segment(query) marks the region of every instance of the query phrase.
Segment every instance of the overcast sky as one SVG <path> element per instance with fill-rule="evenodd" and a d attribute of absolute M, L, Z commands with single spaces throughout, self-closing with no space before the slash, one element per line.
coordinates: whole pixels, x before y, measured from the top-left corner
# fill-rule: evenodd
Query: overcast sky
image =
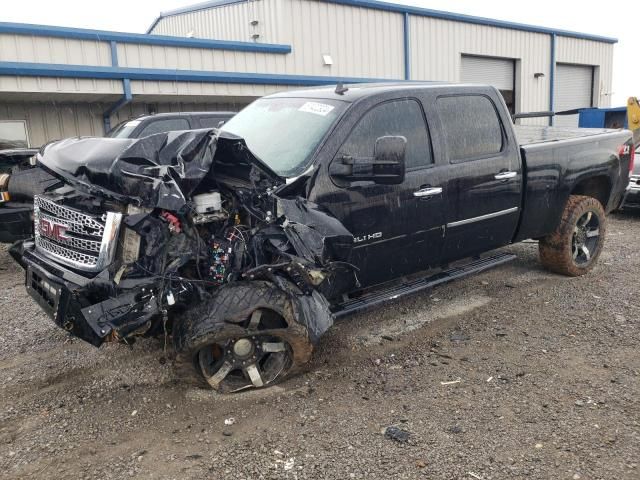
<path fill-rule="evenodd" d="M 466 14 L 614 37 L 620 39 L 615 49 L 613 88 L 613 101 L 615 106 L 624 105 L 627 97 L 640 95 L 640 0 L 600 2 L 577 0 L 537 0 L 533 1 L 467 0 L 405 0 L 401 1 L 387 0 L 400 3 Z M 1 21 L 17 22 L 112 30 L 144 33 L 160 12 L 196 3 L 192 0 L 157 0 L 151 1 L 137 0 L 55 0 L 3 0 Z"/>

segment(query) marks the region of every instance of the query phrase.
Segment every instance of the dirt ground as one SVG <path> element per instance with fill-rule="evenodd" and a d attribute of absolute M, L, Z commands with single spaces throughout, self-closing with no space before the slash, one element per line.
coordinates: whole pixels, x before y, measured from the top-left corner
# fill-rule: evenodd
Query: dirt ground
<path fill-rule="evenodd" d="M 640 459 L 640 215 L 618 214 L 611 218 L 607 243 L 598 267 L 586 277 L 572 279 L 546 273 L 537 263 L 537 244 L 529 243 L 508 247 L 519 259 L 492 271 L 402 300 L 386 307 L 341 320 L 322 340 L 308 372 L 272 389 L 224 396 L 182 385 L 173 373 L 170 357 L 159 340 L 145 340 L 132 347 L 110 344 L 99 349 L 69 338 L 44 315 L 23 290 L 23 273 L 1 248 L 0 254 L 0 478 L 201 479 L 384 479 L 640 479 Z M 382 432 L 391 425 L 410 433 L 405 443 L 388 438 Z"/>

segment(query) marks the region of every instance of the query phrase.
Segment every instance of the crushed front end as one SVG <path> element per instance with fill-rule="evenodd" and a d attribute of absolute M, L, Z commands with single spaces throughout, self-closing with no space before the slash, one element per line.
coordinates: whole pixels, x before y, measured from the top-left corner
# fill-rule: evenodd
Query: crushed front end
<path fill-rule="evenodd" d="M 260 368 L 279 372 L 289 360 L 266 360 L 290 350 L 303 339 L 314 344 L 332 323 L 328 300 L 354 285 L 356 273 L 348 262 L 354 238 L 335 218 L 304 199 L 304 179 L 289 185 L 251 155 L 241 138 L 225 138 L 216 131 L 203 130 L 160 134 L 138 140 L 98 139 L 72 139 L 48 146 L 39 157 L 40 165 L 65 183 L 34 198 L 34 238 L 15 245 L 10 252 L 26 271 L 26 289 L 61 328 L 97 347 L 106 341 L 133 342 L 137 336 L 169 336 L 178 331 L 193 338 L 194 322 L 204 315 L 218 335 L 212 345 L 228 330 L 243 325 L 247 335 L 224 341 L 253 358 L 260 352 Z M 265 300 L 242 308 L 232 316 L 232 292 L 260 291 L 268 297 L 278 291 L 273 309 Z M 258 383 L 254 370 L 242 370 L 254 386 L 264 386 L 264 372 Z M 223 314 L 215 311 L 220 301 L 231 302 Z M 262 337 L 271 339 L 260 344 L 255 338 L 258 328 Z M 276 313 L 283 319 L 280 324 L 273 318 Z M 183 339 L 176 344 L 190 343 Z"/>

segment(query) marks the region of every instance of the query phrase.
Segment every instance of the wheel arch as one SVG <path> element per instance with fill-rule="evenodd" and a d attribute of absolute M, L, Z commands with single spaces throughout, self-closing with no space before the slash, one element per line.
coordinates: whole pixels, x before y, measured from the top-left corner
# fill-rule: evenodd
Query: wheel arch
<path fill-rule="evenodd" d="M 599 201 L 605 210 L 606 212 L 609 204 L 613 186 L 610 178 L 606 175 L 601 174 L 581 178 L 576 181 L 571 190 L 567 198 L 567 202 L 571 195 L 580 195 L 594 198 Z"/>

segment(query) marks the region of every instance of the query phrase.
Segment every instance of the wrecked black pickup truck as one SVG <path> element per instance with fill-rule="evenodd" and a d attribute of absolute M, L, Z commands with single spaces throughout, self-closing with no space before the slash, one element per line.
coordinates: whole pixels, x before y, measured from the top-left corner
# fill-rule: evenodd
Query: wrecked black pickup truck
<path fill-rule="evenodd" d="M 623 130 L 567 130 L 542 127 L 514 127 L 498 90 L 485 86 L 406 83 L 311 89 L 274 95 L 255 101 L 220 129 L 163 133 L 140 139 L 73 139 L 51 144 L 42 151 L 37 161 L 64 184 L 35 197 L 35 238 L 16 244 L 10 252 L 26 271 L 26 289 L 64 330 L 96 346 L 110 340 L 131 344 L 139 335 L 172 338 L 181 374 L 194 376 L 222 393 L 271 385 L 308 362 L 315 344 L 338 317 L 501 264 L 514 258 L 506 253 L 481 254 L 524 239 L 539 239 L 540 258 L 549 270 L 572 276 L 586 274 L 594 265 L 604 245 L 606 213 L 619 206 L 627 185 L 632 162 L 631 133 Z"/>

